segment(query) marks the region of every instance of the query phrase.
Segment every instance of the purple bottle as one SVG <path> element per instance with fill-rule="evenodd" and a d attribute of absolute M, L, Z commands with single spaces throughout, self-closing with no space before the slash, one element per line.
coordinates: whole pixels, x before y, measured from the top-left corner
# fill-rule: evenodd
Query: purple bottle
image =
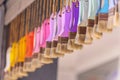
<path fill-rule="evenodd" d="M 53 39 L 52 43 L 52 47 L 55 48 L 56 48 L 58 43 L 59 43 L 59 39 L 58 39 L 60 34 L 62 30 L 62 12 L 60 10 L 57 15 L 57 18 L 55 22 L 56 22 L 55 25 L 56 23 L 55 27 L 56 25 L 56 34 Z M 54 51 L 53 53 L 55 53 Z"/>
<path fill-rule="evenodd" d="M 54 31 L 53 33 L 54 29 L 54 26 L 53 28 L 54 22 L 54 14 L 52 14 L 50 18 L 50 34 L 47 40 L 49 42 L 51 42 L 54 36 Z"/>
<path fill-rule="evenodd" d="M 68 38 L 70 30 L 70 26 L 71 16 L 71 12 L 72 14 L 70 6 L 67 6 L 65 9 L 65 13 L 64 22 L 65 20 L 64 24 L 64 28 L 62 29 L 64 29 L 61 35 L 60 34 L 61 42 L 62 43 L 66 43 L 67 45 L 68 41 Z"/>
<path fill-rule="evenodd" d="M 77 50 L 82 48 L 84 46 L 76 44 L 75 43 L 75 39 L 77 31 L 78 22 L 79 16 L 79 2 L 80 1 L 76 0 L 76 2 L 72 2 L 72 13 L 71 17 L 72 17 L 70 25 L 71 25 L 69 34 L 69 38 L 67 48 L 69 50 Z"/>
<path fill-rule="evenodd" d="M 60 35 L 62 28 L 62 15 L 60 10 L 57 16 L 57 33 L 55 38 L 53 39 L 57 41 L 58 39 L 59 34 Z"/>
<path fill-rule="evenodd" d="M 66 7 L 65 16 L 65 20 L 64 31 L 61 36 L 62 37 L 68 37 L 69 36 L 70 28 L 71 15 L 71 10 L 70 6 L 68 6 Z"/>
<path fill-rule="evenodd" d="M 76 34 L 77 30 L 77 27 L 79 15 L 79 1 L 77 0 L 76 2 L 72 2 L 72 13 L 71 17 L 72 16 L 71 22 L 70 33 L 70 37 L 69 35 L 70 39 L 75 39 Z"/>

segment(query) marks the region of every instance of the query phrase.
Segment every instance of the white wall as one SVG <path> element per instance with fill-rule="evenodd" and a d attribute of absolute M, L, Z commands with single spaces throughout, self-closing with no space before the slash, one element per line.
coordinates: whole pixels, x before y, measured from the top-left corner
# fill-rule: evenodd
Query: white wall
<path fill-rule="evenodd" d="M 104 64 L 99 66 L 99 67 L 94 68 L 85 72 L 81 74 L 78 74 L 76 75 L 77 79 L 75 80 L 117 80 L 118 72 L 118 62 L 119 62 L 118 58 L 116 59 L 115 59 Z"/>
<path fill-rule="evenodd" d="M 120 53 L 120 27 L 116 27 L 112 33 L 105 33 L 102 39 L 98 40 L 94 40 L 93 44 L 91 45 L 85 45 L 83 49 L 79 51 L 74 52 L 73 54 L 67 55 L 63 58 L 60 59 L 59 62 L 58 79 L 59 80 L 75 80 L 76 77 L 75 76 L 78 72 L 81 73 L 82 73 L 93 68 L 103 64 L 116 58 L 119 57 Z"/>

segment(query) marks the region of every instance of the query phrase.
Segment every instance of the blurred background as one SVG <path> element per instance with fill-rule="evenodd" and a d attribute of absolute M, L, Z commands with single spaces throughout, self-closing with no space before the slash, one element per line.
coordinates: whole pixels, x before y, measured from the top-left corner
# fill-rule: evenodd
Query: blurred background
<path fill-rule="evenodd" d="M 107 33 L 105 33 L 102 39 L 98 40 L 94 40 L 94 41 L 92 45 L 85 45 L 83 49 L 72 54 L 67 55 L 64 57 L 59 59 L 58 74 L 58 80 L 120 80 L 120 78 L 118 79 L 117 79 L 120 75 L 119 71 L 120 67 L 119 62 L 120 64 L 120 58 L 119 60 L 120 52 L 120 28 L 115 28 L 113 32 L 111 34 Z"/>

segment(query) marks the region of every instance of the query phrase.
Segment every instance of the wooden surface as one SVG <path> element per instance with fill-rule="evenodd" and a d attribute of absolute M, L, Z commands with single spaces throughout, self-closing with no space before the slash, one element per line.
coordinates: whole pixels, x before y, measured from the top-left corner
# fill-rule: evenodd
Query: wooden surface
<path fill-rule="evenodd" d="M 6 5 L 7 9 L 7 11 L 5 17 L 5 25 L 7 25 L 18 15 L 26 8 L 32 3 L 36 0 L 8 0 Z"/>

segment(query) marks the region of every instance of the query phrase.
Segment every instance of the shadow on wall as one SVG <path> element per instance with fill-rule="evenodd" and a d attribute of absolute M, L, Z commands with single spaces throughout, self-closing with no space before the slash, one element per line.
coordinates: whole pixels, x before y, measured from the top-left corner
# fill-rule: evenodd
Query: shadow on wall
<path fill-rule="evenodd" d="M 78 75 L 77 78 L 77 80 L 117 80 L 118 70 L 118 64 L 119 60 L 117 59 L 111 61 L 107 63 L 105 63 L 105 64 L 90 70 Z"/>

